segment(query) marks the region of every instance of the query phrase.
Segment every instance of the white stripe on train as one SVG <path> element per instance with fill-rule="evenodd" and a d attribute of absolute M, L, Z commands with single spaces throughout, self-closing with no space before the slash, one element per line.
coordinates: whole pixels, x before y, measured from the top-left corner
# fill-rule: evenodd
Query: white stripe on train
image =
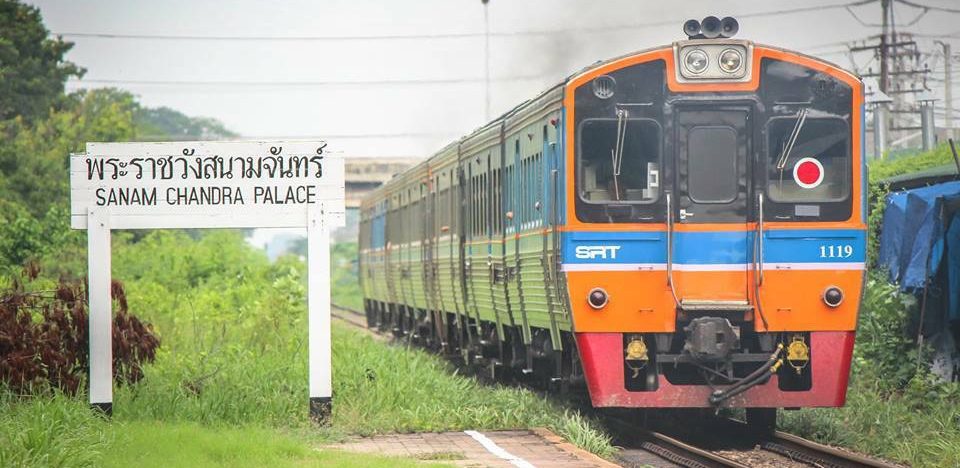
<path fill-rule="evenodd" d="M 562 271 L 570 272 L 587 271 L 666 271 L 666 263 L 566 263 L 562 265 Z M 764 271 L 779 270 L 865 270 L 865 262 L 811 262 L 777 263 L 765 262 L 763 266 Z M 755 267 L 753 263 L 717 264 L 687 264 L 677 263 L 672 266 L 675 271 L 746 271 Z"/>

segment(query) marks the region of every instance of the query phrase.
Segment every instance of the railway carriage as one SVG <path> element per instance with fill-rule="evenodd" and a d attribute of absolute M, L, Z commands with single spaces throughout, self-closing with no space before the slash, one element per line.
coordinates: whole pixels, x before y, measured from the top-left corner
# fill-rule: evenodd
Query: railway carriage
<path fill-rule="evenodd" d="M 444 352 L 461 354 L 466 363 L 527 377 L 561 389 L 586 388 L 594 407 L 735 407 L 754 408 L 841 406 L 844 402 L 863 280 L 866 242 L 863 143 L 863 87 L 858 77 L 832 64 L 795 52 L 733 38 L 736 20 L 709 18 L 684 25 L 690 39 L 594 64 L 443 149 L 372 193 L 361 205 L 360 272 L 368 322 Z M 770 419 L 770 410 L 747 413 Z"/>

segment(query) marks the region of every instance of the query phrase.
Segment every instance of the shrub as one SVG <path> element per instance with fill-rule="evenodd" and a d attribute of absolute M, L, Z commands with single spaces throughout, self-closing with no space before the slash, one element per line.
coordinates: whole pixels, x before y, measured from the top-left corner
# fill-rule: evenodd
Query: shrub
<path fill-rule="evenodd" d="M 10 289 L 0 293 L 0 382 L 4 382 L 9 389 L 22 394 L 46 387 L 53 387 L 70 394 L 77 393 L 88 370 L 87 294 L 85 284 L 79 281 L 63 279 L 48 289 L 28 288 L 39 276 L 39 266 L 31 264 L 24 268 L 23 276 L 14 279 Z M 113 369 L 118 383 L 131 383 L 140 380 L 143 375 L 142 365 L 153 360 L 160 341 L 150 327 L 129 313 L 122 283 L 114 282 L 111 289 L 112 297 L 118 307 L 113 323 Z"/>

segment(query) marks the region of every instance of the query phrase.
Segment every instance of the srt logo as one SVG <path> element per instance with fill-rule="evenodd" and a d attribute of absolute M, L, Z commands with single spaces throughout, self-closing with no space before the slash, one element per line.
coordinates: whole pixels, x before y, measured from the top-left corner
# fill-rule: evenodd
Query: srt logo
<path fill-rule="evenodd" d="M 575 253 L 577 259 L 595 259 L 599 258 L 604 259 L 615 259 L 618 251 L 622 246 L 614 246 L 594 245 L 592 246 L 577 246 Z"/>

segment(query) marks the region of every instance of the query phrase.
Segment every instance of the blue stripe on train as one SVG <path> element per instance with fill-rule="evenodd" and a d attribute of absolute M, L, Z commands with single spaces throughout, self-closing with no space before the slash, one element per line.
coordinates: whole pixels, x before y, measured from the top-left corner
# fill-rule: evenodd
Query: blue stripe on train
<path fill-rule="evenodd" d="M 866 233 L 861 230 L 826 229 L 822 230 L 779 230 L 767 231 L 764 240 L 764 261 L 772 263 L 844 263 L 865 261 Z M 666 263 L 666 232 L 568 232 L 563 235 L 563 263 Z M 731 264 L 751 262 L 754 236 L 752 232 L 679 232 L 674 234 L 674 262 L 680 264 Z"/>

